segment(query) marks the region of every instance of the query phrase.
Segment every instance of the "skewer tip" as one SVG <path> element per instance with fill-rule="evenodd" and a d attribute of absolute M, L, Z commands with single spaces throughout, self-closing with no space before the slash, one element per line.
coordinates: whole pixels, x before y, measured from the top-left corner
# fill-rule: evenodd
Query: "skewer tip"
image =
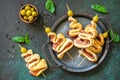
<path fill-rule="evenodd" d="M 22 46 L 19 44 L 18 45 L 21 49 Z"/>
<path fill-rule="evenodd" d="M 87 57 L 84 57 L 77 66 L 78 67 L 83 63 L 86 58 Z"/>
<path fill-rule="evenodd" d="M 44 77 L 45 79 L 46 77 L 46 76 L 43 72 L 42 74 Z"/>
<path fill-rule="evenodd" d="M 43 25 L 44 28 L 47 28 L 45 27 L 47 26 Z"/>
<path fill-rule="evenodd" d="M 70 54 L 69 52 L 66 52 L 68 56 L 69 56 L 72 61 L 73 59 L 73 58 Z"/>
<path fill-rule="evenodd" d="M 67 9 L 70 10 L 69 6 L 68 5 L 67 3 L 66 5 Z"/>

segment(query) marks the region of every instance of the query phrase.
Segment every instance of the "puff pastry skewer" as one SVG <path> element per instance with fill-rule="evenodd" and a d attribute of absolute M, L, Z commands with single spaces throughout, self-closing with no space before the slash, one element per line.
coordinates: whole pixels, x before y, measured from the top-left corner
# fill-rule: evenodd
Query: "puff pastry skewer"
<path fill-rule="evenodd" d="M 26 61 L 26 66 L 29 70 L 30 74 L 34 76 L 39 76 L 41 74 L 45 77 L 47 76 L 43 73 L 48 67 L 45 59 L 40 59 L 40 58 L 39 54 L 33 54 L 33 51 L 31 50 L 27 50 L 27 52 L 26 53 L 22 53 L 21 56 L 24 57 L 25 63 Z"/>
<path fill-rule="evenodd" d="M 50 32 L 49 31 L 48 36 L 50 39 L 50 40 L 53 44 L 52 45 L 52 49 L 56 52 L 58 53 L 57 56 L 59 59 L 62 59 L 65 53 L 73 47 L 73 41 L 71 39 L 67 38 L 65 38 L 65 36 L 61 33 L 57 34 L 54 32 Z M 70 55 L 69 56 L 67 52 L 67 55 L 72 59 L 73 59 Z"/>

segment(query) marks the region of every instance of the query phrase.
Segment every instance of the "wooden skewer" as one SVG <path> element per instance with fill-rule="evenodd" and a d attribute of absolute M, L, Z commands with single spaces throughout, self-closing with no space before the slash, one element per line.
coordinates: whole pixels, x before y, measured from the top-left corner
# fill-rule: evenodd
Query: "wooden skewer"
<path fill-rule="evenodd" d="M 21 48 L 23 47 L 19 44 L 17 45 Z"/>
<path fill-rule="evenodd" d="M 87 57 L 84 57 L 77 66 L 79 67 L 84 61 L 86 58 Z M 78 58 L 81 56 L 81 52 L 80 51 Z M 81 51 L 83 50 L 82 48 Z"/>
<path fill-rule="evenodd" d="M 67 3 L 66 5 L 67 9 L 70 10 L 69 6 L 68 5 Z"/>
<path fill-rule="evenodd" d="M 66 51 L 67 54 L 70 58 L 71 59 L 73 60 L 73 58 L 68 51 L 67 53 Z"/>
<path fill-rule="evenodd" d="M 66 51 L 67 54 L 70 58 L 71 59 L 73 60 L 73 58 L 68 51 L 67 53 Z M 70 9 L 67 3 L 66 5 L 67 9 L 70 10 Z"/>
<path fill-rule="evenodd" d="M 46 76 L 43 72 L 42 74 L 46 79 Z M 21 48 L 23 47 L 19 44 L 17 45 Z"/>
<path fill-rule="evenodd" d="M 81 55 L 79 52 L 78 59 Z"/>
<path fill-rule="evenodd" d="M 46 77 L 46 76 L 43 72 L 42 74 L 44 77 L 45 79 Z"/>
<path fill-rule="evenodd" d="M 77 66 L 78 67 L 83 63 L 86 58 L 87 57 L 84 57 Z"/>
<path fill-rule="evenodd" d="M 46 28 L 45 24 L 44 26 L 43 24 L 44 28 Z"/>
<path fill-rule="evenodd" d="M 81 51 L 78 56 L 78 59 L 81 55 Z M 81 50 L 82 50 L 82 49 L 81 48 Z"/>

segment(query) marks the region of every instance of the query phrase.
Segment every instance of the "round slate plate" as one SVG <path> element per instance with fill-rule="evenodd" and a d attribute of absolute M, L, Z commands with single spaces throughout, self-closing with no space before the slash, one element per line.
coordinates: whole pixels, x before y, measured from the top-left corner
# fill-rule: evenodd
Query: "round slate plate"
<path fill-rule="evenodd" d="M 98 58 L 98 61 L 94 63 L 89 61 L 86 58 L 85 60 L 79 67 L 77 66 L 84 57 L 82 56 L 78 57 L 79 53 L 78 52 L 79 49 L 74 47 L 70 50 L 68 51 L 73 58 L 73 60 L 70 59 L 66 53 L 64 57 L 62 60 L 58 59 L 56 55 L 58 53 L 55 53 L 52 49 L 51 44 L 49 44 L 49 50 L 53 60 L 54 60 L 57 65 L 61 67 L 61 68 L 71 72 L 85 72 L 90 70 L 98 66 L 103 60 L 107 54 L 109 46 L 109 44 L 107 44 L 107 41 L 109 41 L 109 39 L 107 39 L 106 38 L 105 43 L 103 47 L 103 49 L 101 53 L 97 54 Z M 52 26 L 52 30 L 58 34 L 58 33 L 62 33 L 68 38 L 70 38 L 67 34 L 68 29 L 69 31 L 69 26 L 70 22 L 68 21 L 68 17 L 69 16 L 65 15 L 63 16 L 55 22 L 56 23 Z M 89 24 L 93 16 L 89 14 L 85 13 L 78 13 L 80 14 L 75 14 L 73 17 L 77 19 L 83 26 L 84 27 L 88 24 Z M 97 24 L 97 29 L 99 33 L 102 33 L 106 31 L 107 29 L 105 24 L 100 20 L 99 21 Z"/>

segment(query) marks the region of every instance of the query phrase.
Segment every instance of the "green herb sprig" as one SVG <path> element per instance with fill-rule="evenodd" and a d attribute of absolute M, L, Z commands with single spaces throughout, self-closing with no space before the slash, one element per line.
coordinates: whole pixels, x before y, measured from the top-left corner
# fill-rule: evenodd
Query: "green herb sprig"
<path fill-rule="evenodd" d="M 91 7 L 92 9 L 96 11 L 102 13 L 106 13 L 104 14 L 108 13 L 108 12 L 107 8 L 103 5 L 97 4 L 93 4 Z"/>
<path fill-rule="evenodd" d="M 19 43 L 23 43 L 30 44 L 30 40 L 28 34 L 24 35 L 26 36 L 16 36 L 12 38 L 13 41 Z"/>
<path fill-rule="evenodd" d="M 117 32 L 113 32 L 111 29 L 109 33 L 110 34 L 110 38 L 114 37 L 113 38 L 113 40 L 112 41 L 116 43 L 120 42 L 120 36 Z"/>
<path fill-rule="evenodd" d="M 53 1 L 51 0 L 47 0 L 45 4 L 45 8 L 51 13 L 54 14 L 55 12 L 55 5 Z"/>

